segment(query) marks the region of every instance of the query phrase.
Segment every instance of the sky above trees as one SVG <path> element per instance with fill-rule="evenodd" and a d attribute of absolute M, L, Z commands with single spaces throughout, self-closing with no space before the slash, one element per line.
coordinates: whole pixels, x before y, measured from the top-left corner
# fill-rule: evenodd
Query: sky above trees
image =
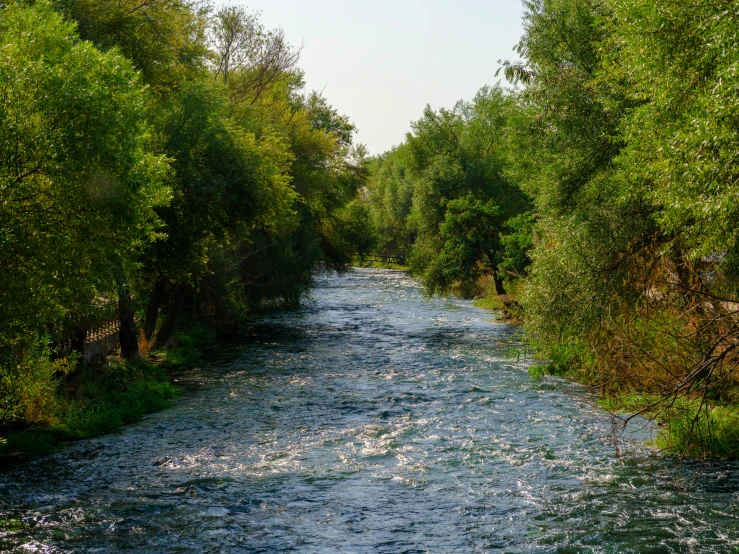
<path fill-rule="evenodd" d="M 303 45 L 300 65 L 305 71 L 308 89 L 324 90 L 340 113 L 349 114 L 358 129 L 358 141 L 366 144 L 372 154 L 378 154 L 403 141 L 410 122 L 418 117 L 427 103 L 434 108 L 453 105 L 459 99 L 472 97 L 481 86 L 494 83 L 499 60 L 516 58 L 512 49 L 522 36 L 521 5 L 517 0 L 377 0 L 370 3 L 341 0 L 250 0 L 247 7 L 262 12 L 262 22 L 269 28 L 283 27 L 288 40 L 295 46 Z M 218 0 L 218 5 L 235 5 L 233 0 Z"/>

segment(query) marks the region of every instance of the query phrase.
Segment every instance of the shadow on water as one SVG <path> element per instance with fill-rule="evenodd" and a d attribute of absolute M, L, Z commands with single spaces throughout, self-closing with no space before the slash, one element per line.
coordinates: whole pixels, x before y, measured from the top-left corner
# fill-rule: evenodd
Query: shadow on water
<path fill-rule="evenodd" d="M 621 458 L 615 456 L 610 417 L 599 411 L 580 386 L 552 378 L 531 382 L 524 364 L 511 361 L 506 352 L 517 336 L 511 326 L 489 323 L 489 314 L 459 300 L 425 300 L 414 281 L 398 271 L 363 270 L 321 279 L 304 309 L 274 315 L 246 330 L 246 336 L 217 345 L 201 367 L 184 370 L 176 377 L 188 390 L 175 406 L 117 434 L 71 446 L 65 451 L 0 474 L 0 550 L 54 552 L 325 552 L 393 553 L 410 552 L 730 552 L 739 545 L 737 464 L 678 464 L 627 438 L 620 439 Z"/>

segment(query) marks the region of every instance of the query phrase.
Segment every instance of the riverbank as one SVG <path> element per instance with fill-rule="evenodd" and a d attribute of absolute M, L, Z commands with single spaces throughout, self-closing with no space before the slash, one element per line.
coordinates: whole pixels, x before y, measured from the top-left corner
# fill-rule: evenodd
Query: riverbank
<path fill-rule="evenodd" d="M 355 261 L 355 267 L 366 269 L 389 269 L 403 271 L 407 273 L 412 274 L 412 270 L 410 266 L 391 262 L 365 261 Z"/>
<path fill-rule="evenodd" d="M 200 362 L 202 348 L 215 340 L 215 332 L 200 326 L 191 326 L 178 333 L 170 347 L 162 351 L 149 353 L 136 360 L 122 360 L 116 355 L 107 357 L 104 362 L 88 366 L 57 378 L 56 386 L 45 390 L 32 390 L 27 394 L 36 396 L 31 401 L 39 409 L 13 425 L 0 428 L 0 468 L 55 452 L 69 443 L 115 432 L 125 426 L 140 420 L 147 414 L 169 408 L 182 391 L 170 381 L 167 370 Z"/>
<path fill-rule="evenodd" d="M 514 324 L 519 324 L 523 322 L 523 315 L 520 309 L 517 299 L 520 293 L 520 282 L 509 283 L 506 293 L 502 295 L 497 292 L 492 276 L 488 275 L 480 279 L 478 286 L 481 291 L 472 302 L 477 307 L 483 309 L 499 311 L 501 312 L 499 319 Z"/>
<path fill-rule="evenodd" d="M 164 369 L 150 360 L 144 359 L 124 361 L 111 357 L 105 363 L 87 367 L 60 380 L 56 390 L 42 398 L 46 409 L 43 418 L 36 421 L 20 421 L 13 426 L 0 429 L 0 467 L 54 452 L 68 442 L 91 438 L 116 431 L 126 425 L 140 420 L 144 415 L 169 407 L 171 400 L 179 396 L 179 389 L 170 382 Z"/>
<path fill-rule="evenodd" d="M 693 396 L 667 395 L 654 383 L 651 387 L 646 379 L 634 379 L 631 386 L 614 387 L 602 386 L 603 362 L 595 356 L 577 356 L 581 363 L 573 363 L 571 354 L 572 344 L 561 344 L 561 351 L 549 357 L 543 355 L 540 363 L 532 365 L 528 370 L 533 380 L 546 375 L 569 378 L 600 392 L 599 407 L 625 422 L 634 414 L 652 421 L 656 424 L 656 434 L 648 445 L 664 452 L 697 459 L 739 460 L 739 387 L 726 387 L 720 391 L 708 390 L 698 386 Z M 472 301 L 476 307 L 501 312 L 500 319 L 512 324 L 524 324 L 524 314 L 515 300 L 522 292 L 522 282 L 509 283 L 510 291 L 504 296 L 498 295 L 493 285 L 488 278 L 481 280 L 479 286 L 485 292 Z"/>

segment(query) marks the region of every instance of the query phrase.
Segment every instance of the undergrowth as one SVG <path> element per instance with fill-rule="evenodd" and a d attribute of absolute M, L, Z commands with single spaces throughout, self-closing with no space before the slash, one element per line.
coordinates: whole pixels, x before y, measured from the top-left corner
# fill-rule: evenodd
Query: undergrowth
<path fill-rule="evenodd" d="M 192 323 L 183 326 L 175 335 L 170 346 L 165 350 L 156 353 L 157 360 L 162 361 L 169 365 L 173 366 L 190 365 L 202 363 L 202 348 L 211 344 L 215 341 L 217 337 L 216 332 L 211 329 L 196 323 Z"/>
<path fill-rule="evenodd" d="M 355 261 L 356 267 L 365 268 L 388 269 L 398 270 L 407 272 L 411 272 L 411 267 L 407 265 L 400 264 L 388 262 L 362 261 Z"/>
<path fill-rule="evenodd" d="M 21 425 L 9 426 L 0 430 L 0 456 L 35 456 L 53 452 L 66 442 L 90 438 L 119 430 L 123 426 L 139 420 L 146 414 L 166 408 L 179 393 L 178 389 L 170 383 L 164 370 L 143 359 L 124 361 L 112 360 L 106 364 L 85 368 L 57 380 L 57 386 L 53 392 L 47 391 L 44 404 L 48 409 L 45 418 Z"/>
<path fill-rule="evenodd" d="M 600 406 L 610 412 L 620 414 L 639 414 L 658 423 L 657 433 L 652 445 L 663 451 L 695 458 L 739 459 L 739 406 L 733 403 L 718 403 L 707 401 L 702 398 L 691 398 L 681 397 L 665 399 L 653 394 L 635 393 L 609 396 L 600 401 Z"/>
<path fill-rule="evenodd" d="M 0 458 L 7 461 L 51 453 L 67 442 L 91 438 L 116 431 L 126 425 L 140 420 L 144 415 L 167 408 L 180 392 L 169 380 L 162 366 L 192 365 L 202 362 L 201 348 L 216 341 L 216 332 L 196 323 L 184 324 L 167 349 L 153 354 L 150 361 L 144 358 L 124 361 L 112 357 L 102 364 L 78 368 L 74 356 L 61 360 L 51 360 L 48 348 L 30 352 L 23 364 L 18 366 L 12 378 L 0 383 L 0 399 L 7 398 L 6 403 L 0 402 Z"/>

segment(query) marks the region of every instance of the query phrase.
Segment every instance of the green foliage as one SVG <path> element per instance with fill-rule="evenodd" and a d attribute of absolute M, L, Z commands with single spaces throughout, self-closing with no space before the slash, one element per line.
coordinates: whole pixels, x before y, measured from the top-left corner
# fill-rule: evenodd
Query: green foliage
<path fill-rule="evenodd" d="M 473 293 L 478 281 L 483 274 L 496 272 L 500 248 L 501 209 L 490 201 L 485 203 L 471 196 L 449 201 L 446 205 L 445 219 L 440 227 L 440 235 L 443 245 L 437 258 L 431 262 L 426 274 L 425 283 L 429 293 L 448 291 L 456 284 L 464 296 L 469 296 Z"/>
<path fill-rule="evenodd" d="M 535 219 L 532 213 L 526 212 L 511 218 L 505 224 L 506 232 L 499 238 L 503 250 L 498 268 L 506 280 L 520 279 L 527 275 L 531 261 L 530 254 L 535 244 Z"/>
<path fill-rule="evenodd" d="M 0 153 L 0 258 L 3 270 L 0 274 L 0 378 L 7 380 L 30 359 L 38 359 L 45 340 L 59 338 L 68 319 L 79 320 L 116 291 L 112 260 L 133 255 L 160 228 L 155 208 L 169 200 L 164 182 L 169 172 L 165 158 L 150 151 L 150 128 L 146 117 L 147 93 L 130 63 L 116 52 L 102 53 L 89 43 L 76 39 L 73 25 L 62 20 L 46 2 L 36 2 L 33 8 L 15 2 L 4 8 L 0 25 Z"/>
<path fill-rule="evenodd" d="M 739 79 L 739 54 L 734 46 L 736 38 L 735 24 L 739 9 L 734 2 L 697 2 L 688 6 L 678 1 L 656 2 L 633 0 L 613 4 L 607 55 L 603 55 L 603 78 L 608 84 L 625 82 L 624 91 L 637 107 L 629 113 L 621 129 L 628 147 L 619 161 L 623 168 L 633 168 L 629 175 L 630 184 L 645 188 L 645 194 L 658 208 L 655 218 L 662 233 L 678 236 L 694 257 L 725 251 L 730 259 L 736 259 L 737 233 L 733 223 L 736 219 L 739 167 L 735 152 L 738 140 L 739 102 L 736 92 Z"/>
<path fill-rule="evenodd" d="M 228 115 L 228 105 L 215 86 L 206 82 L 191 82 L 186 84 L 157 110 L 156 121 L 164 149 L 172 161 L 173 173 L 171 178 L 172 202 L 158 210 L 167 232 L 147 251 L 143 263 L 156 277 L 163 277 L 196 286 L 208 271 L 211 253 L 241 232 L 259 222 L 265 225 L 274 225 L 273 219 L 289 217 L 289 207 L 293 195 L 278 161 L 274 160 L 270 151 L 257 141 L 253 135 L 242 130 Z"/>
<path fill-rule="evenodd" d="M 406 144 L 371 160 L 370 175 L 365 199 L 368 205 L 377 237 L 376 251 L 386 256 L 392 255 L 403 259 L 407 258 L 415 239 L 415 235 L 408 224 L 408 219 L 413 201 L 414 183 L 409 169 L 411 164 L 410 151 Z"/>
<path fill-rule="evenodd" d="M 44 405 L 36 421 L 26 418 L 26 422 L 36 424 L 24 430 L 7 432 L 0 443 L 0 455 L 19 452 L 28 455 L 48 454 L 65 442 L 93 437 L 102 434 L 117 431 L 123 426 L 137 421 L 146 414 L 166 408 L 179 393 L 178 389 L 169 383 L 162 369 L 138 358 L 125 363 L 113 362 L 105 367 L 88 368 L 61 381 L 57 378 L 54 388 L 46 387 L 43 391 Z M 41 382 L 49 383 L 48 379 Z"/>
<path fill-rule="evenodd" d="M 91 41 L 102 51 L 116 50 L 133 64 L 147 84 L 151 85 L 158 94 L 166 94 L 188 79 L 188 75 L 203 68 L 207 54 L 204 39 L 207 11 L 188 0 L 93 0 L 52 0 L 54 7 L 68 19 L 76 22 L 79 35 L 85 40 Z"/>
<path fill-rule="evenodd" d="M 191 323 L 186 325 L 182 325 L 168 348 L 159 354 L 159 358 L 172 366 L 192 365 L 202 362 L 202 348 L 215 342 L 217 336 L 215 331 L 202 325 L 195 323 Z"/>
<path fill-rule="evenodd" d="M 515 104 L 514 99 L 498 87 L 485 87 L 471 103 L 460 102 L 451 110 L 433 111 L 428 107 L 422 118 L 414 122 L 405 144 L 374 160 L 367 198 L 378 233 L 378 253 L 408 258 L 414 271 L 421 275 L 428 292 L 444 294 L 453 291 L 469 296 L 476 290 L 478 280 L 482 275 L 491 273 L 497 276 L 505 253 L 501 240 L 507 220 L 526 210 L 530 206 L 524 194 L 507 178 L 506 129 Z"/>
<path fill-rule="evenodd" d="M 58 410 L 58 399 L 56 394 L 61 378 L 76 369 L 76 361 L 74 356 L 61 360 L 52 360 L 49 349 L 40 345 L 44 342 L 41 337 L 35 341 L 30 337 L 26 337 L 28 348 L 20 355 L 8 356 L 0 374 L 0 425 L 10 425 L 20 422 L 36 423 L 45 421 L 49 414 Z"/>
<path fill-rule="evenodd" d="M 326 237 L 324 249 L 328 258 L 332 261 L 335 266 L 347 267 L 357 259 L 361 260 L 375 245 L 375 239 L 373 226 L 369 209 L 359 201 L 352 201 L 335 212 L 333 217 L 327 225 L 331 226 L 330 231 L 326 233 Z"/>
<path fill-rule="evenodd" d="M 664 422 L 655 441 L 656 446 L 664 450 L 697 457 L 707 456 L 732 459 L 739 459 L 739 409 L 736 405 L 726 406 L 710 406 L 696 399 L 690 400 L 679 399 L 657 416 Z"/>
<path fill-rule="evenodd" d="M 65 424 L 73 435 L 112 429 L 129 420 L 115 405 L 124 405 L 134 415 L 153 407 L 166 392 L 153 385 L 141 392 L 141 406 L 130 404 L 123 391 L 110 390 L 97 404 L 99 411 L 61 417 L 65 404 L 56 393 L 60 377 L 71 370 L 74 361 L 51 361 L 53 344 L 115 317 L 112 307 L 134 309 L 145 317 L 145 345 L 164 346 L 175 337 L 170 358 L 179 363 L 195 359 L 199 343 L 190 327 L 177 334 L 180 319 L 220 330 L 263 307 L 299 303 L 317 270 L 343 270 L 372 248 L 374 234 L 366 205 L 354 200 L 366 177 L 364 149 L 352 145 L 354 126 L 318 93 L 304 94 L 297 50 L 291 48 L 280 31 L 266 31 L 255 14 L 225 7 L 212 18 L 208 4 L 183 0 L 45 0 L 15 1 L 0 3 L 0 243 L 0 387 L 0 425 Z M 150 336 L 161 311 L 165 314 L 156 337 Z M 135 339 L 130 340 L 125 355 L 135 356 Z M 121 372 L 105 374 L 113 384 Z"/>

